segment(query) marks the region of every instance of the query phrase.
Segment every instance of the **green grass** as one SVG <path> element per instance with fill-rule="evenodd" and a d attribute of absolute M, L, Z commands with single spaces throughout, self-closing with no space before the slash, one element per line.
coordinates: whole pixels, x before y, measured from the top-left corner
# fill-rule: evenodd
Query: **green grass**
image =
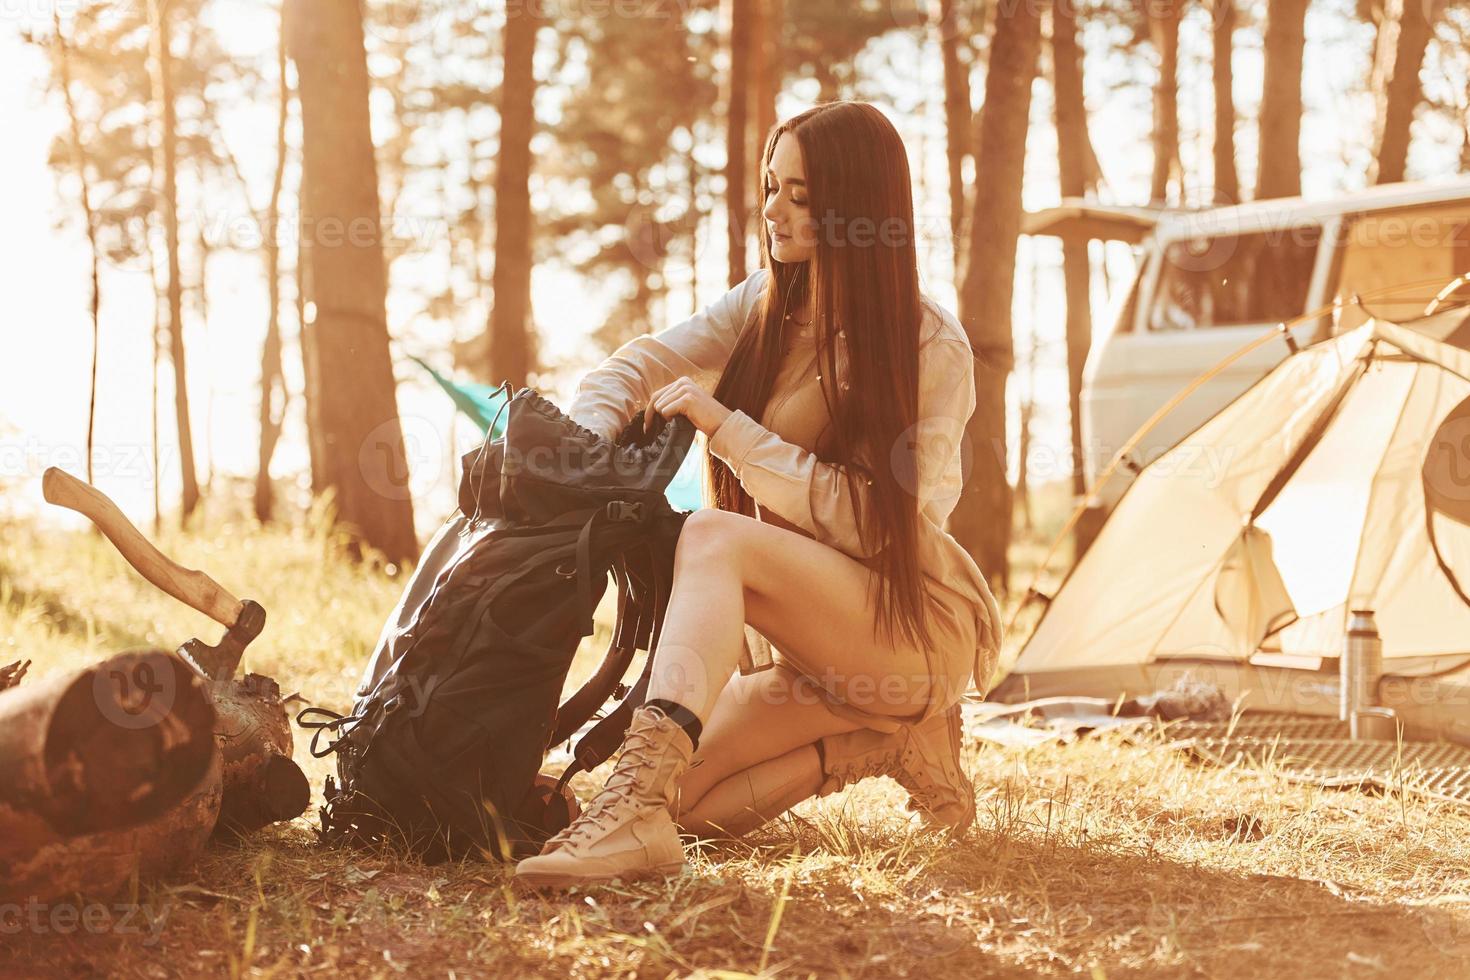
<path fill-rule="evenodd" d="M 164 918 L 158 930 L 55 933 L 0 916 L 0 975 L 17 976 L 727 976 L 1424 977 L 1470 977 L 1470 818 L 1459 808 L 1433 802 L 1323 790 L 1194 765 L 1170 749 L 1107 737 L 1025 751 L 967 746 L 981 807 L 976 826 L 957 842 L 917 830 L 903 818 L 904 793 L 888 779 L 870 780 L 832 797 L 811 801 L 744 840 L 693 854 L 682 878 L 540 898 L 512 893 L 505 867 L 481 864 L 424 867 L 386 855 L 322 851 L 315 846 L 310 816 L 257 834 L 244 846 L 215 846 L 185 876 L 140 885 L 136 899 Z M 267 606 L 268 629 L 249 649 L 247 664 L 316 702 L 341 711 L 405 579 L 335 560 L 327 534 L 309 529 L 261 529 L 222 506 L 199 522 L 209 533 L 164 533 L 163 550 Z M 141 581 L 98 535 L 0 523 L 0 662 L 30 657 L 35 675 L 72 669 L 134 645 L 174 646 L 192 635 L 215 639 L 219 629 Z M 586 673 L 605 640 L 605 608 L 599 634 L 583 647 L 570 684 Z M 299 736 L 296 755 L 319 792 L 326 765 L 309 757 Z M 1023 539 L 1017 565 L 1034 564 L 1045 545 Z M 1056 527 L 1063 493 L 1054 495 L 1039 526 Z M 599 772 L 574 782 L 584 799 L 600 783 Z"/>

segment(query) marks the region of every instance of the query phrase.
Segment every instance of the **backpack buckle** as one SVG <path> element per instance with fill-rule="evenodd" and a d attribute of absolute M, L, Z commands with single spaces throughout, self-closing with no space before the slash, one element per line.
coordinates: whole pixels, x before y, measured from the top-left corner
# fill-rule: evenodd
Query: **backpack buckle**
<path fill-rule="evenodd" d="M 644 518 L 644 504 L 640 501 L 611 500 L 606 507 L 606 512 L 609 519 L 616 521 L 636 521 L 641 522 Z"/>

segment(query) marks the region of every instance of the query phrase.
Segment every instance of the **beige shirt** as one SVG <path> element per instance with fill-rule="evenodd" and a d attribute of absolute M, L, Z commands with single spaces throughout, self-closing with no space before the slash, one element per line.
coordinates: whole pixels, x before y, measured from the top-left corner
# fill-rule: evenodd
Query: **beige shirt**
<path fill-rule="evenodd" d="M 822 437 L 831 419 L 821 392 L 814 338 L 808 333 L 790 346 L 762 421 L 736 409 L 708 439 L 708 450 L 727 464 L 757 504 L 760 519 L 796 530 L 864 562 L 873 556 L 861 538 L 849 497 L 847 471 L 820 458 Z M 954 316 L 926 297 L 921 334 L 915 488 L 920 505 L 919 561 L 930 597 L 952 605 L 958 601 L 975 620 L 975 650 L 947 652 L 971 660 L 973 682 L 986 685 L 1000 653 L 1001 627 L 997 604 L 976 562 L 944 528 L 962 490 L 961 448 L 965 425 L 975 407 L 973 352 L 964 329 Z M 568 414 L 579 423 L 612 439 L 656 391 L 684 375 L 712 393 L 740 333 L 756 312 L 768 273 L 761 268 L 701 312 L 660 332 L 630 339 L 580 381 Z M 848 388 L 845 335 L 838 330 L 836 357 L 839 388 Z M 748 649 L 741 670 L 754 669 Z M 768 661 L 769 652 L 754 655 Z"/>

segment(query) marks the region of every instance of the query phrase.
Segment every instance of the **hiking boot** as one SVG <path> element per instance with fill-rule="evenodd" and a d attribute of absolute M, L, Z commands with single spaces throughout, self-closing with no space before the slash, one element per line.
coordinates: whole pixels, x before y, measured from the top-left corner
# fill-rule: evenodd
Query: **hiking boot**
<path fill-rule="evenodd" d="M 675 808 L 680 777 L 688 767 L 694 749 L 688 734 L 659 707 L 645 705 L 635 710 L 617 761 L 602 790 L 589 801 L 573 822 L 548 840 L 537 855 L 523 859 L 515 867 L 514 882 L 534 888 L 559 888 L 614 880 L 677 874 L 684 868 L 683 848 L 670 811 Z"/>
<path fill-rule="evenodd" d="M 918 814 L 926 829 L 947 829 L 960 834 L 973 823 L 975 812 L 974 789 L 961 764 L 961 708 L 957 702 L 947 711 L 934 716 L 918 725 L 905 727 L 892 734 L 863 729 L 820 739 L 826 779 L 816 794 L 824 797 L 869 776 L 890 775 L 911 794 L 907 809 Z"/>

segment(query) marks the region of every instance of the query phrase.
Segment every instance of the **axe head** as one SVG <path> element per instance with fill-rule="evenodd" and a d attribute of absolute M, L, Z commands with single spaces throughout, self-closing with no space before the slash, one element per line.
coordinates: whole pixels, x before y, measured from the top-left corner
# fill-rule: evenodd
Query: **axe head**
<path fill-rule="evenodd" d="M 178 649 L 178 654 L 207 678 L 214 681 L 226 681 L 231 678 L 241 659 L 245 647 L 261 633 L 265 622 L 265 610 L 253 600 L 244 600 L 241 604 L 241 611 L 234 625 L 228 628 L 221 640 L 216 645 L 206 645 L 197 638 L 189 640 Z"/>

